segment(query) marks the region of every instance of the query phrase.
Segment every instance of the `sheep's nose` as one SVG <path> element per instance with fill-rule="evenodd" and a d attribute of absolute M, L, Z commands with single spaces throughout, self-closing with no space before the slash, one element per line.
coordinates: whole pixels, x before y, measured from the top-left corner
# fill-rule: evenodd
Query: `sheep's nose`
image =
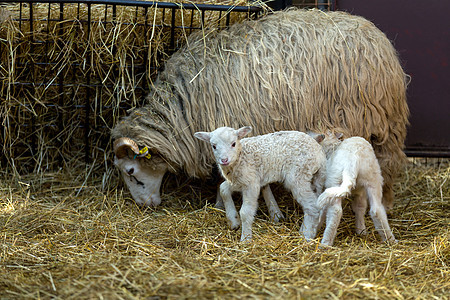
<path fill-rule="evenodd" d="M 225 159 L 221 159 L 221 163 L 223 164 L 227 164 L 228 162 L 228 158 L 223 158 Z"/>
<path fill-rule="evenodd" d="M 129 168 L 131 169 L 127 170 L 128 175 L 132 175 L 134 172 L 134 168 Z"/>

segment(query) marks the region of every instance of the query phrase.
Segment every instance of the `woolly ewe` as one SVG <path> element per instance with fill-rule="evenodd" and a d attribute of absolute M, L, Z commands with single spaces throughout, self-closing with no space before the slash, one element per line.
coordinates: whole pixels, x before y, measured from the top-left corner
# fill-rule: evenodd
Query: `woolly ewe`
<path fill-rule="evenodd" d="M 242 221 L 242 228 L 241 241 L 248 241 L 252 239 L 252 225 L 258 204 L 257 200 L 261 188 L 273 182 L 280 182 L 291 191 L 294 197 L 302 207 L 305 215 L 301 230 L 307 240 L 315 238 L 319 221 L 319 209 L 316 205 L 317 197 L 316 192 L 322 190 L 325 178 L 324 168 L 326 163 L 326 158 L 321 147 L 313 138 L 302 132 L 290 131 L 284 131 L 248 138 L 244 138 L 251 130 L 250 125 L 236 130 L 229 127 L 222 127 L 210 132 L 196 132 L 194 136 L 211 144 L 216 162 L 225 180 L 220 187 L 220 193 L 224 202 L 227 217 L 233 229 L 238 228 Z M 234 203 L 231 196 L 234 191 L 242 192 L 243 202 L 238 216 Z"/>

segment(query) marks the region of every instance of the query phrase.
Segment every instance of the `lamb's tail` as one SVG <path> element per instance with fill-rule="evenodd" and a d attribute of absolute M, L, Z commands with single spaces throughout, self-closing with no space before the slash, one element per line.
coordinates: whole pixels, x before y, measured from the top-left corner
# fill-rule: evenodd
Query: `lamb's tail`
<path fill-rule="evenodd" d="M 346 185 L 342 185 L 340 186 L 327 188 L 322 194 L 318 197 L 317 204 L 320 208 L 322 208 L 329 205 L 333 202 L 340 198 L 343 198 L 349 196 L 351 191 L 350 187 Z"/>

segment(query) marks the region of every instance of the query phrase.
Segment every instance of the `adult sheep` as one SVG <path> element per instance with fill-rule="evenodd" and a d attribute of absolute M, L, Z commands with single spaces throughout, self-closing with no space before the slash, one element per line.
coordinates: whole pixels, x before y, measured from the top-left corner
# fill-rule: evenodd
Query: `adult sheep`
<path fill-rule="evenodd" d="M 135 201 L 140 204 L 157 206 L 160 202 L 160 184 L 166 171 L 175 172 L 183 171 L 189 176 L 203 178 L 210 176 L 214 161 L 208 145 L 194 138 L 195 131 L 211 131 L 220 126 L 238 127 L 251 124 L 257 135 L 283 130 L 320 131 L 338 127 L 345 137 L 362 136 L 373 144 L 384 178 L 383 196 L 385 207 L 393 207 L 393 181 L 405 158 L 403 151 L 409 112 L 406 101 L 406 79 L 395 50 L 385 35 L 370 22 L 361 17 L 342 12 L 292 9 L 271 14 L 258 20 L 246 21 L 219 32 L 213 30 L 205 35 L 195 34 L 189 37 L 185 46 L 166 61 L 164 71 L 160 73 L 143 107 L 135 108 L 115 126 L 111 133 L 114 141 L 115 163 L 122 172 L 125 181 Z M 143 147 L 148 147 L 151 158 L 145 158 Z"/>

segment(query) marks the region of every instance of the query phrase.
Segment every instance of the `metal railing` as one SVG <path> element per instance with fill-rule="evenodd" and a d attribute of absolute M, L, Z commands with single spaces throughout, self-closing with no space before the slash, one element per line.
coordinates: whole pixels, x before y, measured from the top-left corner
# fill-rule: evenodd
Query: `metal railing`
<path fill-rule="evenodd" d="M 0 108 L 3 126 L 0 137 L 3 147 L 1 163 L 7 166 L 13 166 L 19 172 L 51 169 L 76 160 L 90 161 L 105 158 L 109 150 L 109 130 L 130 107 L 141 105 L 154 79 L 170 55 L 185 43 L 187 36 L 194 32 L 213 27 L 220 29 L 245 19 L 258 17 L 262 7 L 197 4 L 186 4 L 125 0 L 70 0 L 14 1 L 4 0 L 0 6 L 0 20 L 2 27 L 0 34 L 1 65 L 0 72 L 2 98 Z"/>

